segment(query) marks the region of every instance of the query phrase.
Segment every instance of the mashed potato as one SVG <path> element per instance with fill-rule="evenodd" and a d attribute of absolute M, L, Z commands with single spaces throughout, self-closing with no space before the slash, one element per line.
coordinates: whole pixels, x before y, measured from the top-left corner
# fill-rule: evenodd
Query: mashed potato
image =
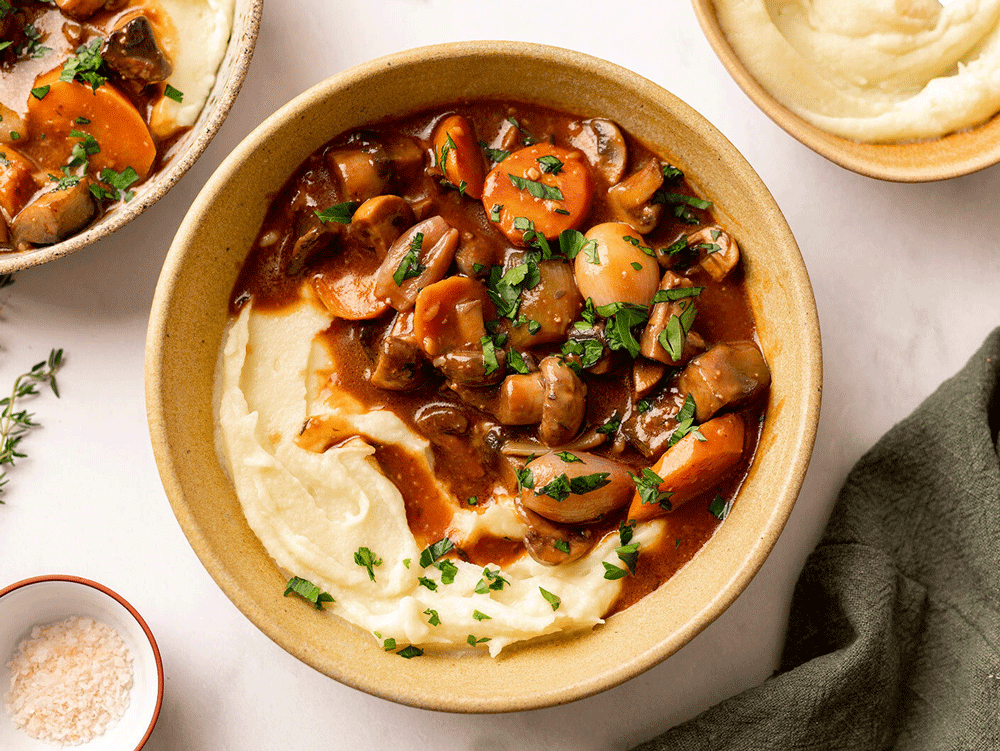
<path fill-rule="evenodd" d="M 481 641 L 494 656 L 509 643 L 555 632 L 585 629 L 599 624 L 620 590 L 620 582 L 605 579 L 602 561 L 621 565 L 614 551 L 621 543 L 611 534 L 582 560 L 548 568 L 526 556 L 499 571 L 510 585 L 480 594 L 475 591 L 484 569 L 457 559 L 454 582 L 445 584 L 441 570 L 419 565 L 421 551 L 408 527 L 403 497 L 373 461 L 374 448 L 364 439 L 400 446 L 431 464 L 429 443 L 390 411 L 366 412 L 322 375 L 331 371 L 330 355 L 316 337 L 331 325 L 330 313 L 306 300 L 282 313 L 254 313 L 247 304 L 226 334 L 216 376 L 217 451 L 233 482 L 251 528 L 281 569 L 311 581 L 336 598 L 327 609 L 385 640 L 393 639 L 397 645 L 452 646 Z M 484 532 L 520 537 L 524 530 L 509 498 L 477 511 L 459 508 L 457 501 L 449 537 L 459 546 Z M 320 454 L 301 448 L 295 441 L 308 417 L 332 416 L 359 436 Z M 640 525 L 633 538 L 647 548 L 654 545 L 662 533 L 661 521 Z M 373 568 L 374 582 L 353 556 L 366 547 L 383 562 Z M 543 589 L 559 598 L 557 609 L 539 590 Z M 421 584 L 421 577 L 430 580 L 437 589 Z"/>
<path fill-rule="evenodd" d="M 936 0 L 715 0 L 719 22 L 738 56 L 757 81 L 785 106 L 807 121 L 835 135 L 866 142 L 888 142 L 933 138 L 984 123 L 1000 109 L 1000 0 L 957 0 L 944 7 Z"/>

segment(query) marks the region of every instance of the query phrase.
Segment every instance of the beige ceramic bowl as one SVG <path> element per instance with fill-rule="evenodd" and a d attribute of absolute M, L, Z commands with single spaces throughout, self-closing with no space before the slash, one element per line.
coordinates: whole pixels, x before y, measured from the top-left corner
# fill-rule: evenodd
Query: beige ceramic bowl
<path fill-rule="evenodd" d="M 1000 117 L 995 117 L 981 126 L 932 140 L 893 144 L 862 143 L 831 134 L 807 122 L 789 110 L 766 91 L 747 70 L 729 43 L 719 23 L 713 0 L 692 0 L 696 15 L 711 46 L 736 83 L 762 111 L 789 134 L 822 156 L 845 168 L 866 176 L 884 180 L 902 182 L 925 182 L 947 179 L 975 172 L 1000 162 Z"/>
<path fill-rule="evenodd" d="M 711 124 L 674 96 L 635 74 L 595 58 L 555 48 L 504 42 L 475 42 L 427 47 L 397 54 L 353 68 L 310 89 L 265 121 L 228 157 L 197 198 L 169 251 L 153 303 L 146 351 L 146 393 L 152 443 L 165 488 L 183 530 L 208 571 L 247 617 L 288 652 L 335 679 L 378 696 L 425 708 L 470 712 L 513 711 L 563 703 L 602 691 L 640 673 L 671 655 L 716 618 L 741 592 L 764 561 L 790 513 L 809 460 L 819 414 L 821 382 L 821 350 L 814 298 L 798 248 L 775 202 L 746 161 Z M 496 97 L 535 102 L 587 116 L 608 116 L 680 165 L 696 189 L 716 202 L 719 221 L 736 235 L 745 253 L 746 276 L 764 350 L 774 372 L 768 421 L 749 478 L 731 515 L 695 559 L 660 589 L 590 633 L 511 647 L 496 659 L 479 655 L 460 657 L 427 656 L 409 660 L 381 651 L 369 634 L 282 595 L 286 581 L 247 525 L 236 497 L 217 460 L 213 443 L 212 380 L 233 282 L 274 195 L 304 158 L 337 134 L 381 118 L 469 97 Z"/>
<path fill-rule="evenodd" d="M 102 239 L 128 223 L 141 214 L 170 190 L 197 160 L 218 131 L 229 112 L 243 83 L 252 55 L 257 36 L 264 0 L 236 0 L 232 33 L 213 88 L 194 126 L 173 147 L 165 167 L 137 189 L 133 200 L 106 214 L 83 231 L 61 242 L 23 252 L 0 253 L 0 273 L 8 273 L 48 262 L 82 249 Z"/>

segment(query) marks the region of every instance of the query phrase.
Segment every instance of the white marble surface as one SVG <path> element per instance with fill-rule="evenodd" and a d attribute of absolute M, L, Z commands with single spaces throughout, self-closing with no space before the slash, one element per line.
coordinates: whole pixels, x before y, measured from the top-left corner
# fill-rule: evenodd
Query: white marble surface
<path fill-rule="evenodd" d="M 18 462 L 0 508 L 0 586 L 36 574 L 62 572 L 93 578 L 121 592 L 146 617 L 159 642 L 167 672 L 162 718 L 146 748 L 152 751 L 183 749 L 373 748 L 412 749 L 626 749 L 767 678 L 778 661 L 792 588 L 804 559 L 816 543 L 847 470 L 874 441 L 965 362 L 1000 319 L 1000 213 L 996 208 L 1000 168 L 941 184 L 892 185 L 848 173 L 800 145 L 759 112 L 736 87 L 704 41 L 691 9 L 683 0 L 588 5 L 572 2 L 490 4 L 439 0 L 351 3 L 332 0 L 267 0 L 257 53 L 234 111 L 201 160 L 167 197 L 119 234 L 82 253 L 17 275 L 15 286 L 0 292 L 0 384 L 5 391 L 14 376 L 58 346 L 67 351 L 59 401 L 47 393 L 30 404 L 44 426 L 24 439 L 29 457 Z M 200 565 L 175 521 L 160 485 L 146 432 L 142 371 L 147 314 L 162 260 L 187 206 L 224 156 L 263 118 L 303 89 L 354 64 L 388 53 L 429 43 L 486 38 L 526 40 L 572 48 L 620 63 L 664 86 L 708 117 L 741 150 L 774 194 L 795 233 L 813 280 L 823 331 L 826 387 L 819 436 L 806 483 L 785 531 L 761 572 L 731 608 L 680 652 L 646 673 L 604 694 L 561 707 L 509 715 L 448 715 L 398 706 L 342 686 L 296 661 L 262 635 L 233 607 Z"/>

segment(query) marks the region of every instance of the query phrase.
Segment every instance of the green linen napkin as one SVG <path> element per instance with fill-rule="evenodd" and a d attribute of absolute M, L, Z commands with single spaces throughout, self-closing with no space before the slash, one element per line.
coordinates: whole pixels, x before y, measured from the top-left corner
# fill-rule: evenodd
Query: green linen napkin
<path fill-rule="evenodd" d="M 726 701 L 637 748 L 647 751 L 802 749 L 1000 750 L 1000 463 L 997 441 L 1000 424 L 1000 332 L 997 328 L 963 370 L 942 385 L 913 414 L 889 431 L 855 466 L 841 492 L 822 541 L 808 559 L 795 590 L 785 648 L 778 671 L 762 685 Z"/>

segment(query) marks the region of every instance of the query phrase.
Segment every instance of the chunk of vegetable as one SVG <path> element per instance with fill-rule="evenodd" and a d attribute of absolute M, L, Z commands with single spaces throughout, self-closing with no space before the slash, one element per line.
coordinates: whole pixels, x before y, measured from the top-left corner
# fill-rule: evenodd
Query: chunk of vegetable
<path fill-rule="evenodd" d="M 557 565 L 571 562 L 580 558 L 591 550 L 596 542 L 593 531 L 585 528 L 560 526 L 518 504 L 518 512 L 526 524 L 524 539 L 525 546 L 532 558 L 545 565 Z"/>
<path fill-rule="evenodd" d="M 380 388 L 399 391 L 410 390 L 422 384 L 424 374 L 423 363 L 425 362 L 423 352 L 417 343 L 414 331 L 414 316 L 412 312 L 396 313 L 392 324 L 386 331 L 379 345 L 374 369 L 369 379 L 372 384 Z"/>
<path fill-rule="evenodd" d="M 711 226 L 703 229 L 692 235 L 688 239 L 689 246 L 698 249 L 701 260 L 700 266 L 717 282 L 722 281 L 735 268 L 739 261 L 740 253 L 737 242 L 729 233 L 717 226 Z"/>
<path fill-rule="evenodd" d="M 485 336 L 484 315 L 491 315 L 492 307 L 484 286 L 477 279 L 455 276 L 446 278 L 424 287 L 417 295 L 414 310 L 414 334 L 417 342 L 430 359 L 453 349 L 476 349 L 481 347 L 481 338 Z"/>
<path fill-rule="evenodd" d="M 627 162 L 627 147 L 620 129 L 610 120 L 596 118 L 591 120 L 571 122 L 569 141 L 572 146 L 581 150 L 586 156 L 591 165 L 610 186 L 618 183 L 624 175 Z"/>
<path fill-rule="evenodd" d="M 580 451 L 563 456 L 563 452 L 551 452 L 531 461 L 526 467 L 531 473 L 534 488 L 522 487 L 521 502 L 524 507 L 551 521 L 567 524 L 576 524 L 597 520 L 627 505 L 632 497 L 634 486 L 623 464 L 589 453 Z M 560 480 L 564 476 L 567 485 Z"/>
<path fill-rule="evenodd" d="M 667 365 L 675 366 L 685 363 L 704 349 L 704 340 L 695 332 L 689 330 L 691 322 L 697 313 L 697 296 L 679 297 L 675 300 L 654 304 L 640 342 L 640 351 L 646 357 Z M 684 290 L 693 290 L 694 286 L 691 280 L 669 271 L 665 271 L 658 291 L 667 291 L 676 290 L 678 295 Z M 672 353 L 663 346 L 662 339 L 666 338 L 669 344 L 672 337 L 677 350 Z M 688 310 L 689 306 L 694 306 L 695 310 Z M 676 322 L 671 322 L 671 318 L 676 318 Z M 666 331 L 666 337 L 661 336 Z"/>
<path fill-rule="evenodd" d="M 389 309 L 389 300 L 376 289 L 381 264 L 374 251 L 356 244 L 348 244 L 326 262 L 313 279 L 314 288 L 326 308 L 337 317 L 349 320 L 366 320 L 379 317 Z"/>
<path fill-rule="evenodd" d="M 441 121 L 435 128 L 432 140 L 436 163 L 448 181 L 467 195 L 478 200 L 482 198 L 485 173 L 483 157 L 471 122 L 461 115 L 452 115 Z M 441 163 L 442 153 L 444 157 L 443 169 Z"/>
<path fill-rule="evenodd" d="M 576 256 L 574 268 L 577 286 L 583 298 L 592 298 L 595 307 L 617 302 L 647 305 L 655 293 L 660 280 L 660 271 L 657 261 L 639 247 L 644 242 L 629 225 L 616 222 L 595 225 L 586 234 L 586 239 L 596 242 L 596 250 L 583 250 Z M 625 238 L 633 238 L 634 244 Z"/>
<path fill-rule="evenodd" d="M 744 439 L 744 422 L 738 415 L 728 414 L 700 425 L 699 431 L 705 440 L 700 440 L 696 434 L 690 433 L 666 451 L 652 469 L 662 480 L 658 491 L 671 493 L 666 506 L 659 503 L 643 503 L 638 490 L 634 494 L 628 515 L 629 520 L 643 521 L 660 516 L 711 489 L 738 463 L 743 453 Z"/>
<path fill-rule="evenodd" d="M 357 208 L 351 220 L 351 229 L 360 241 L 375 251 L 380 261 L 384 259 L 392 245 L 404 231 L 414 224 L 415 220 L 413 210 L 405 200 L 395 195 L 382 195 L 367 200 Z"/>
<path fill-rule="evenodd" d="M 74 185 L 44 193 L 29 204 L 16 216 L 10 226 L 11 241 L 15 248 L 21 248 L 58 242 L 83 227 L 94 217 L 96 210 L 93 199 L 89 190 L 90 180 L 86 178 Z"/>
<path fill-rule="evenodd" d="M 578 432 L 585 416 L 587 387 L 563 359 L 557 356 L 548 356 L 539 363 L 540 371 L 545 379 L 545 391 L 542 409 L 542 417 L 539 428 L 539 440 L 549 446 L 558 446 L 571 440 Z"/>
<path fill-rule="evenodd" d="M 519 313 L 527 319 L 536 322 L 538 326 L 523 324 L 509 329 L 511 347 L 521 348 L 563 341 L 571 325 L 577 317 L 583 305 L 583 300 L 577 287 L 572 266 L 563 260 L 554 259 L 538 262 L 539 280 L 537 284 L 521 292 Z"/>
<path fill-rule="evenodd" d="M 588 213 L 592 197 L 592 180 L 588 166 L 582 152 L 543 143 L 518 150 L 492 169 L 486 177 L 482 201 L 488 216 L 493 212 L 499 216 L 498 227 L 513 244 L 522 247 L 528 244 L 523 240 L 528 222 L 537 233 L 554 240 L 563 230 L 577 228 Z M 542 169 L 547 159 L 555 159 L 561 166 Z M 494 206 L 501 207 L 494 212 Z"/>
<path fill-rule="evenodd" d="M 705 421 L 723 408 L 750 401 L 769 386 L 771 378 L 770 371 L 760 351 L 752 341 L 716 345 L 703 354 L 691 360 L 682 372 L 678 380 L 677 388 L 682 396 L 691 395 L 696 404 L 696 420 Z"/>
<path fill-rule="evenodd" d="M 126 21 L 110 35 L 102 50 L 102 59 L 108 66 L 124 77 L 146 83 L 160 82 L 166 80 L 172 72 L 172 66 L 158 44 L 154 30 L 148 18 L 142 14 Z"/>
<path fill-rule="evenodd" d="M 106 0 L 55 0 L 56 5 L 64 15 L 79 21 L 87 19 L 105 5 Z"/>
<path fill-rule="evenodd" d="M 30 200 L 38 188 L 33 176 L 34 168 L 30 161 L 9 146 L 0 146 L 0 210 L 4 214 L 3 218 L 9 223 Z"/>
<path fill-rule="evenodd" d="M 652 159 L 642 168 L 608 190 L 608 201 L 617 219 L 628 224 L 637 232 L 645 234 L 653 230 L 659 221 L 664 205 L 651 203 L 656 191 L 662 186 L 664 178 L 661 166 L 658 160 Z"/>
<path fill-rule="evenodd" d="M 460 232 L 450 226 L 446 220 L 438 215 L 413 226 L 393 243 L 377 273 L 375 292 L 378 296 L 389 300 L 390 305 L 400 311 L 412 309 L 420 290 L 444 278 L 453 259 Z"/>
<path fill-rule="evenodd" d="M 73 147 L 83 143 L 84 139 L 69 135 L 74 130 L 92 136 L 101 150 L 89 155 L 89 172 L 95 174 L 107 168 L 119 173 L 130 166 L 142 181 L 148 176 L 156 156 L 156 147 L 142 116 L 133 104 L 110 83 L 104 83 L 95 92 L 90 85 L 75 81 L 59 81 L 61 69 L 57 69 L 36 78 L 36 87 L 50 87 L 44 98 L 29 97 L 27 121 L 31 138 L 23 152 L 40 164 L 70 164 Z M 90 122 L 78 122 L 79 117 Z"/>

